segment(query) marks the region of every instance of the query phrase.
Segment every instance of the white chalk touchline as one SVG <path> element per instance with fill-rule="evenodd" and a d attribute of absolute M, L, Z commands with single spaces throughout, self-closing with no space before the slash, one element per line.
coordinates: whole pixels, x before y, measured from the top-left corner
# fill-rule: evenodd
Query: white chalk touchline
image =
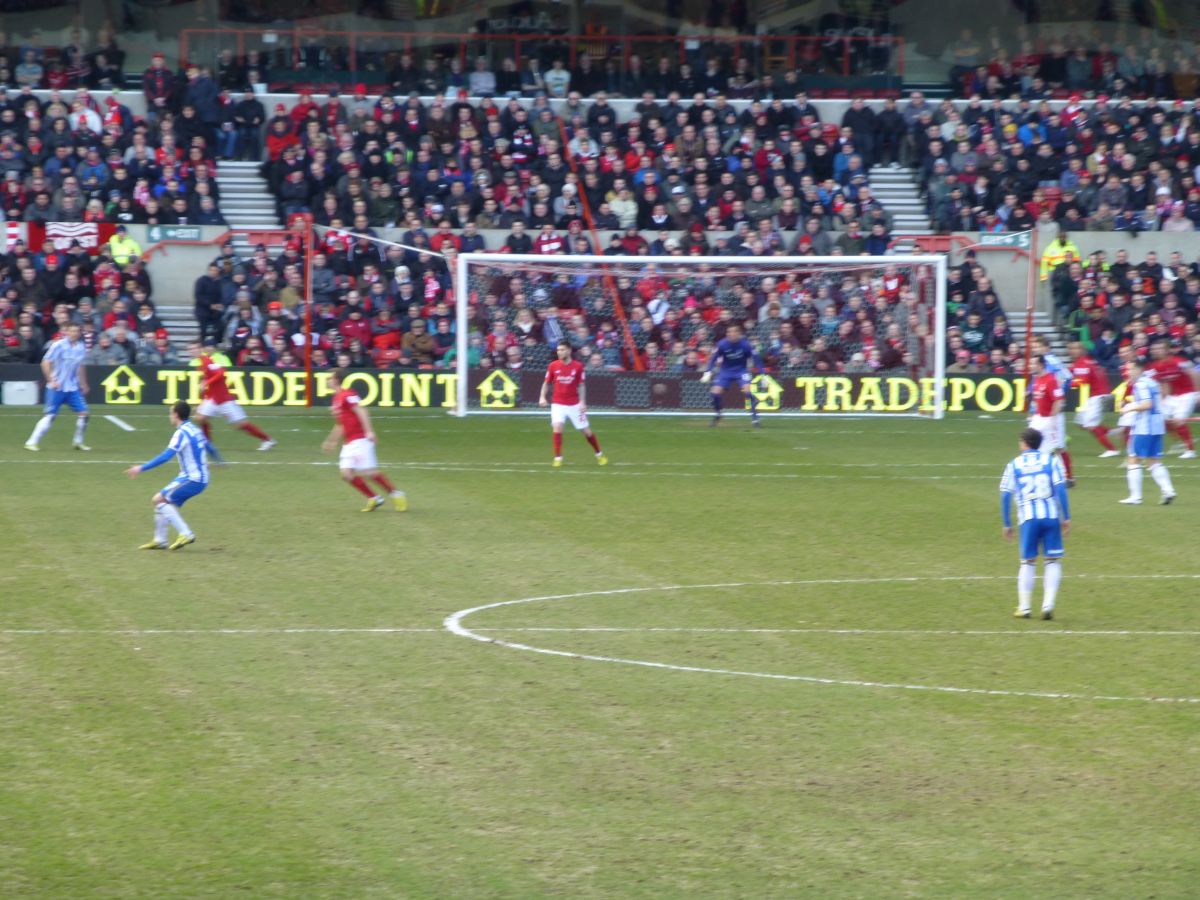
<path fill-rule="evenodd" d="M 115 425 L 119 428 L 127 432 L 133 432 L 137 430 L 134 427 L 126 422 L 121 418 L 114 415 L 109 415 L 105 414 L 104 418 L 111 423 Z"/>
<path fill-rule="evenodd" d="M 473 615 L 492 609 L 540 602 L 655 592 L 725 588 L 873 583 L 899 583 L 998 580 L 1012 576 L 969 576 L 961 578 L 947 576 L 943 577 L 914 577 L 747 582 L 627 588 L 532 597 L 489 603 L 458 611 L 445 618 L 443 626 L 456 635 L 510 649 L 558 657 L 674 671 L 828 685 L 1001 697 L 1118 702 L 1146 702 L 1176 704 L 1200 704 L 1200 697 L 1143 697 L 977 688 L 829 678 L 817 676 L 781 674 L 684 665 L 547 648 L 492 637 L 463 625 L 463 621 Z M 1200 579 L 1200 574 L 1143 576 L 1135 575 L 1075 575 L 1076 578 L 1112 579 L 1132 578 Z"/>
<path fill-rule="evenodd" d="M 861 480 L 898 481 L 997 480 L 994 473 L 980 474 L 954 473 L 941 475 L 899 474 L 869 474 L 797 473 L 775 472 L 761 473 L 648 470 L 644 471 L 622 470 L 614 473 L 611 466 L 600 468 L 581 457 L 575 468 L 570 461 L 563 469 L 548 466 L 522 467 L 505 464 L 493 465 L 413 462 L 409 461 L 385 462 L 384 467 L 402 470 L 465 473 L 518 474 L 548 475 L 557 478 L 573 476 L 660 478 L 776 480 L 846 480 L 852 478 Z M 67 458 L 57 459 L 31 456 L 0 460 L 0 465 L 27 464 L 128 466 L 137 460 L 112 460 Z M 310 461 L 278 460 L 238 460 L 225 462 L 226 467 L 267 466 L 336 467 L 336 460 Z M 1088 479 L 1125 480 L 1125 474 L 1114 471 L 1089 473 Z M 1200 469 L 1175 469 L 1171 477 L 1200 475 Z M 838 464 L 814 464 L 813 467 L 837 468 Z M 894 469 L 899 467 L 870 464 L 870 468 Z M 630 463 L 630 467 L 646 464 Z"/>
<path fill-rule="evenodd" d="M 860 635 L 915 636 L 1026 636 L 1044 637 L 1065 636 L 1164 636 L 1169 637 L 1200 636 L 1200 630 L 1079 630 L 1065 629 L 1049 630 L 1044 628 L 995 630 L 977 629 L 874 629 L 852 628 L 769 628 L 594 626 L 566 627 L 534 626 L 508 627 L 496 626 L 474 630 L 489 633 L 523 633 L 536 632 L 557 633 L 613 633 L 622 634 L 637 633 L 726 634 Z"/>

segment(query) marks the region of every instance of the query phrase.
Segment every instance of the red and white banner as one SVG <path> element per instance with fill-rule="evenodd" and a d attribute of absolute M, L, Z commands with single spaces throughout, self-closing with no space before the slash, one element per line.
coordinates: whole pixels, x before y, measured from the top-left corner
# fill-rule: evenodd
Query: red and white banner
<path fill-rule="evenodd" d="M 40 251 L 47 240 L 52 241 L 56 250 L 67 250 L 76 240 L 92 255 L 98 254 L 100 248 L 111 239 L 115 231 L 115 225 L 111 223 L 53 223 L 28 223 L 28 236 L 26 241 L 31 251 Z"/>
<path fill-rule="evenodd" d="M 16 241 L 25 239 L 25 228 L 24 223 L 11 221 L 6 223 L 5 247 L 6 251 L 11 251 Z"/>

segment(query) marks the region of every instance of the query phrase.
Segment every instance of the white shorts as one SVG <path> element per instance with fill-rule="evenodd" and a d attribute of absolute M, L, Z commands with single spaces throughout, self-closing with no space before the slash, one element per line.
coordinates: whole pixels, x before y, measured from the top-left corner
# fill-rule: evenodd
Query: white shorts
<path fill-rule="evenodd" d="M 1092 429 L 1101 426 L 1105 412 L 1106 399 L 1112 395 L 1090 395 L 1087 400 L 1086 404 L 1075 413 L 1075 424 L 1087 429 Z"/>
<path fill-rule="evenodd" d="M 370 471 L 378 468 L 377 464 L 375 443 L 365 438 L 360 438 L 344 444 L 340 452 L 339 461 L 340 470 Z"/>
<path fill-rule="evenodd" d="M 247 416 L 239 404 L 234 401 L 227 401 L 219 404 L 207 399 L 203 399 L 197 409 L 197 413 L 208 418 L 220 415 L 232 424 L 246 420 Z"/>
<path fill-rule="evenodd" d="M 552 425 L 560 426 L 569 420 L 576 430 L 583 430 L 589 428 L 586 413 L 582 411 L 581 404 L 568 405 L 551 403 L 551 417 Z"/>
<path fill-rule="evenodd" d="M 1184 420 L 1190 418 L 1196 407 L 1199 396 L 1195 391 L 1186 394 L 1169 396 L 1163 399 L 1163 407 L 1167 419 L 1178 420 Z"/>
<path fill-rule="evenodd" d="M 1045 453 L 1063 448 L 1063 415 L 1059 414 L 1055 416 L 1044 417 L 1036 415 L 1030 418 L 1029 426 L 1043 435 L 1043 441 L 1039 449 Z"/>

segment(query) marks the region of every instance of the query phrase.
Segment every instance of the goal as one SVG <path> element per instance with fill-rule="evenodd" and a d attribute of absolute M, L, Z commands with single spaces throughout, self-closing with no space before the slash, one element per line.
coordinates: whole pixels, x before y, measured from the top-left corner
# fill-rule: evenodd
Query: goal
<path fill-rule="evenodd" d="M 560 338 L 570 341 L 588 370 L 588 409 L 667 415 L 707 413 L 709 389 L 699 379 L 714 345 L 732 322 L 741 323 L 766 364 L 749 386 L 760 411 L 778 415 L 903 415 L 942 418 L 945 408 L 947 259 L 942 255 L 831 257 L 517 255 L 501 253 L 468 253 L 456 259 L 456 413 L 525 411 L 537 407 L 541 378 Z"/>

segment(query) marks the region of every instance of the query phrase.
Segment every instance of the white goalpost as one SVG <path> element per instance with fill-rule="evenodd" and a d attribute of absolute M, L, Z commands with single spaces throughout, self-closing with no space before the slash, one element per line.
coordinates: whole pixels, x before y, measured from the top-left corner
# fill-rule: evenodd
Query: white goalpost
<path fill-rule="evenodd" d="M 947 257 L 942 255 L 787 257 L 719 256 L 629 256 L 468 253 L 456 257 L 456 416 L 482 411 L 519 411 L 536 407 L 536 394 L 518 384 L 531 371 L 542 372 L 549 343 L 544 334 L 561 335 L 575 344 L 589 372 L 589 407 L 660 415 L 707 414 L 706 389 L 699 385 L 693 361 L 679 365 L 681 348 L 705 355 L 730 321 L 745 321 L 748 339 L 767 353 L 770 368 L 751 388 L 761 407 L 776 417 L 839 414 L 944 417 L 946 405 Z M 472 383 L 497 376 L 471 367 L 472 351 L 498 320 L 510 327 L 518 317 L 527 327 L 530 317 L 539 321 L 536 340 L 524 338 L 529 367 L 506 370 L 502 360 L 485 359 L 483 368 L 504 372 L 518 398 L 502 410 L 481 408 Z M 595 383 L 607 379 L 616 383 L 600 402 Z M 598 343 L 594 331 L 599 321 L 604 333 Z"/>

